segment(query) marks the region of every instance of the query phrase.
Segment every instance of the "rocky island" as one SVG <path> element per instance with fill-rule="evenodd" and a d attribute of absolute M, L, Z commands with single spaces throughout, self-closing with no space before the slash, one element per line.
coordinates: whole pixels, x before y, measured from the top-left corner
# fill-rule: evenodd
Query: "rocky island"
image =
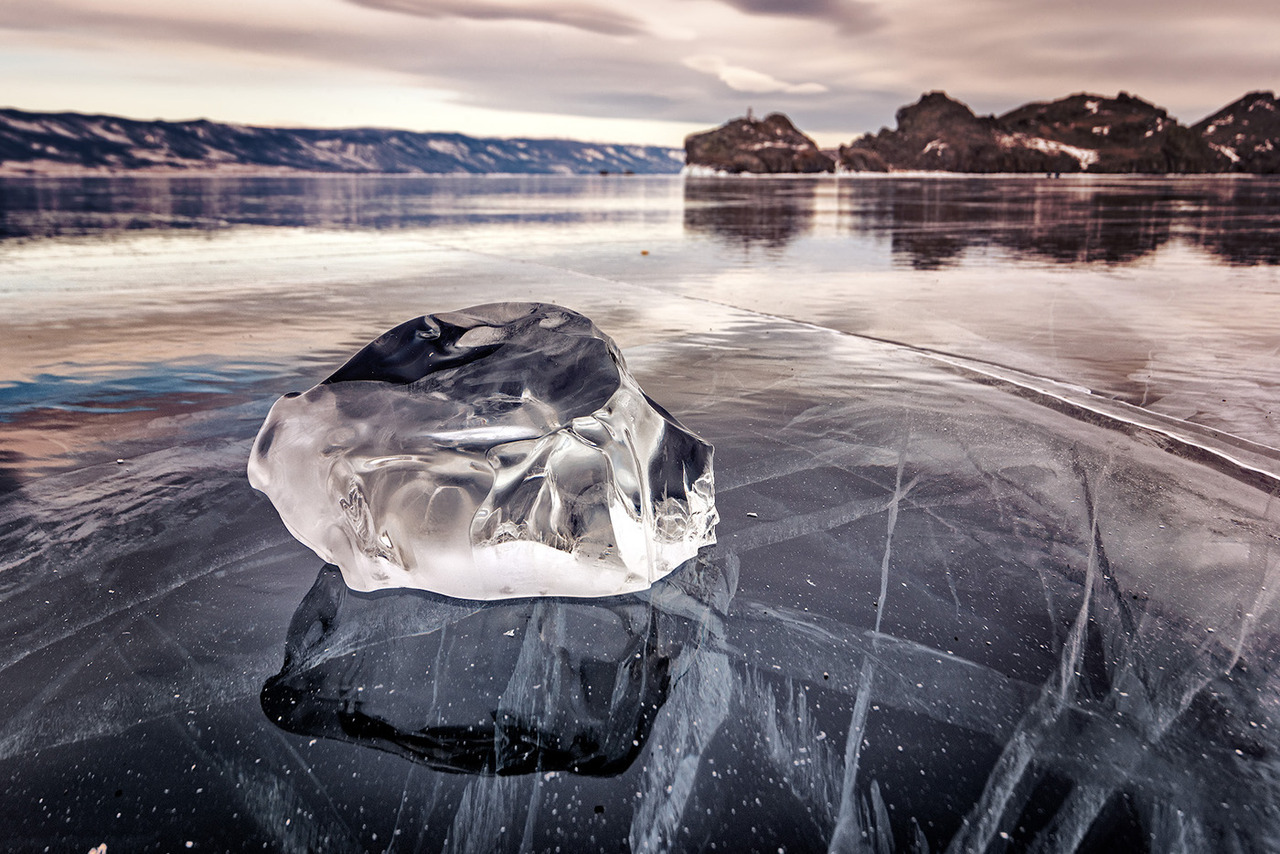
<path fill-rule="evenodd" d="M 686 162 L 689 167 L 725 172 L 938 171 L 969 173 L 1104 173 L 1189 174 L 1230 172 L 1273 173 L 1280 171 L 1280 103 L 1271 92 L 1253 92 L 1191 127 L 1183 126 L 1164 109 L 1123 91 L 1113 98 L 1081 92 L 1055 101 L 1026 104 L 1002 115 L 977 116 L 967 105 L 937 90 L 896 111 L 896 129 L 883 128 L 839 147 L 834 158 L 828 158 L 784 116 L 775 113 L 763 121 L 741 118 L 719 128 L 686 138 Z M 777 138 L 777 151 L 761 143 Z"/>
<path fill-rule="evenodd" d="M 686 164 L 717 172 L 736 173 L 812 173 L 831 172 L 835 170 L 835 159 L 820 150 L 814 140 L 799 131 L 784 114 L 774 113 L 759 121 L 751 116 L 734 120 L 713 130 L 688 136 L 685 141 Z"/>
<path fill-rule="evenodd" d="M 1271 174 L 1280 173 L 1280 103 L 1272 92 L 1253 92 L 1225 107 L 1193 126 L 1192 130 L 1202 138 L 1211 148 L 1231 162 L 1235 171 Z"/>

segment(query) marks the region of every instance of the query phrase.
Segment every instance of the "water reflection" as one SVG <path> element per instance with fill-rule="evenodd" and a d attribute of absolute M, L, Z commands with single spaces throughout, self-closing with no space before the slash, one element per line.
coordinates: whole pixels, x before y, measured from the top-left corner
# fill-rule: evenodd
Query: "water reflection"
<path fill-rule="evenodd" d="M 1280 180 L 1266 177 L 1194 177 L 1159 179 L 1119 176 L 1049 179 L 1034 177 L 721 178 L 500 176 L 268 176 L 246 177 L 157 176 L 0 179 L 0 239 L 90 234 L 108 235 L 147 229 L 217 230 L 239 225 L 364 229 L 416 228 L 450 224 L 595 223 L 611 221 L 642 221 L 656 210 L 664 215 L 683 198 L 684 231 L 739 247 L 780 251 L 828 219 L 853 236 L 887 237 L 892 259 L 905 266 L 932 270 L 957 264 L 972 250 L 1000 249 L 1022 259 L 1059 264 L 1122 264 L 1145 258 L 1176 239 L 1186 240 L 1232 265 L 1280 265 Z"/>
<path fill-rule="evenodd" d="M 686 179 L 685 186 L 685 227 L 691 233 L 709 233 L 732 243 L 780 248 L 812 231 L 823 214 L 832 214 L 843 229 L 856 235 L 887 236 L 895 262 L 920 269 L 936 269 L 958 264 L 971 249 L 997 248 L 1022 259 L 1064 264 L 1121 264 L 1147 257 L 1177 237 L 1201 246 L 1228 264 L 1280 264 L 1280 182 L 1263 178 L 1232 178 L 1156 180 L 1129 178 L 1083 179 L 910 177 L 825 180 Z"/>
<path fill-rule="evenodd" d="M 583 775 L 612 776 L 625 771 L 644 748 L 656 716 L 669 695 L 671 663 L 690 638 L 694 621 L 635 597 L 586 600 L 541 598 L 475 603 L 407 590 L 362 595 L 348 590 L 337 567 L 325 566 L 291 620 L 282 671 L 265 684 L 260 699 L 268 718 L 288 731 L 351 742 L 399 754 L 438 771 L 505 775 L 564 770 Z"/>
<path fill-rule="evenodd" d="M 810 181 L 780 182 L 746 179 L 692 178 L 685 181 L 684 190 L 684 228 L 690 232 L 710 235 L 734 246 L 750 247 L 757 244 L 778 250 L 812 228 L 817 200 L 818 183 Z"/>
<path fill-rule="evenodd" d="M 665 194 L 668 183 L 631 176 L 626 178 L 530 176 L 475 177 L 459 176 L 256 176 L 238 177 L 180 176 L 92 176 L 33 179 L 0 177 L 0 239 L 92 234 L 102 236 L 146 229 L 216 230 L 242 225 L 360 229 L 411 228 L 449 223 L 578 222 L 634 213 L 636 202 L 654 191 Z"/>
<path fill-rule="evenodd" d="M 955 264 L 968 249 L 990 245 L 1000 247 L 1017 256 L 1066 264 L 1127 263 L 1154 252 L 1168 241 L 1172 232 L 1171 217 L 1160 215 L 1162 200 L 1139 193 L 1094 188 L 1082 193 L 1061 193 L 1053 182 L 1017 183 L 1011 187 L 969 186 L 957 194 L 950 182 L 918 181 L 900 185 L 879 183 L 845 188 L 843 198 L 855 212 L 853 228 L 890 229 L 893 254 L 900 260 L 920 269 L 934 269 Z"/>

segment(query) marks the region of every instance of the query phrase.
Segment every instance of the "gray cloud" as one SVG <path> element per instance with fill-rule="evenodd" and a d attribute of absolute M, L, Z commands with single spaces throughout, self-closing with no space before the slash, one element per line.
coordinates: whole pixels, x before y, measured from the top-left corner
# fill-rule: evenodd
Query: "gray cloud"
<path fill-rule="evenodd" d="M 552 3 L 530 4 L 514 4 L 476 0 L 346 0 L 356 5 L 428 18 L 455 18 L 485 21 L 518 21 L 556 24 L 597 34 L 614 36 L 637 35 L 645 32 L 645 27 L 639 19 L 596 5 Z"/>
<path fill-rule="evenodd" d="M 844 31 L 864 33 L 879 29 L 885 22 L 885 18 L 874 4 L 860 0 L 720 0 L 726 4 L 745 14 L 790 17 L 824 21 Z"/>
<path fill-rule="evenodd" d="M 715 76 L 733 90 L 748 93 L 768 94 L 780 92 L 790 94 L 819 94 L 828 91 L 826 86 L 817 82 L 789 83 L 759 71 L 727 63 L 723 58 L 716 55 L 701 54 L 685 58 L 683 63 L 689 68 Z"/>
<path fill-rule="evenodd" d="M 458 92 L 458 100 L 471 106 L 500 110 L 567 114 L 604 118 L 638 118 L 677 121 L 703 121 L 720 113 L 718 85 L 680 64 L 678 56 L 663 60 L 660 45 L 628 46 L 577 28 L 554 27 L 532 40 L 527 33 L 497 26 L 482 42 L 460 40 L 453 21 L 412 21 L 389 32 L 354 31 L 338 33 L 249 22 L 190 20 L 167 12 L 147 15 L 62 4 L 52 0 L 15 0 L 6 11 L 5 28 L 30 32 L 72 32 L 108 43 L 152 42 L 169 46 L 188 44 L 321 62 L 330 66 L 389 71 L 415 78 L 425 88 Z M 177 119 L 206 115 L 195 101 Z M 523 134 L 523 128 L 512 126 L 511 135 Z"/>
<path fill-rule="evenodd" d="M 1017 0 L 960 0 L 934 6 L 860 2 L 825 0 L 721 0 L 747 17 L 713 4 L 662 0 L 617 12 L 611 0 L 479 0 L 350 0 L 338 7 L 344 25 L 285 19 L 188 18 L 181 4 L 117 7 L 86 0 L 8 0 L 0 33 L 12 45 L 84 43 L 179 57 L 186 45 L 201 46 L 200 56 L 235 64 L 254 54 L 327 70 L 391 72 L 428 90 L 451 92 L 461 104 L 495 110 L 716 125 L 747 110 L 786 112 L 807 132 L 843 139 L 893 123 L 894 110 L 930 89 L 944 89 L 980 112 L 1002 113 L 1027 101 L 1053 99 L 1082 89 L 1107 95 L 1123 89 L 1157 103 L 1188 125 L 1251 89 L 1277 87 L 1274 44 L 1280 41 L 1280 5 L 1252 6 L 1244 0 L 1220 0 L 1209 8 L 1194 0 L 1173 0 L 1156 15 L 1149 0 L 1081 0 L 1068 7 Z M 192 99 L 177 119 L 199 115 L 210 108 Z M 874 31 L 849 29 L 856 20 Z M 122 76 L 120 86 L 142 85 Z M 510 135 L 527 132 L 512 124 Z"/>
<path fill-rule="evenodd" d="M 1280 5 L 1256 0 L 1221 0 L 1209 5 L 1196 0 L 1078 0 L 1070 5 L 1037 3 L 1033 15 L 1023 0 L 968 0 L 939 7 L 930 17 L 896 22 L 901 36 L 913 46 L 904 80 L 916 80 L 919 89 L 942 88 L 981 111 L 1001 113 L 1030 100 L 1049 100 L 1083 90 L 1111 96 L 1122 89 L 1168 109 L 1173 116 L 1188 125 L 1251 89 L 1273 87 L 1276 82 L 1275 45 L 1280 38 Z"/>

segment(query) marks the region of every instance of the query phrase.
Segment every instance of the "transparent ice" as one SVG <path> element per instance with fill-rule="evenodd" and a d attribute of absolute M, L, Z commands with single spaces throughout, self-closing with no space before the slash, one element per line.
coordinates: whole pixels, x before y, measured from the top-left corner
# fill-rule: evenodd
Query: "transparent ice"
<path fill-rule="evenodd" d="M 269 496 L 289 530 L 321 558 L 340 567 L 347 584 L 360 591 L 409 586 L 473 600 L 531 596 L 605 596 L 645 589 L 713 542 L 716 521 L 711 448 L 646 396 L 627 369 L 617 346 L 586 317 L 558 306 L 536 303 L 500 303 L 416 318 L 390 330 L 368 345 L 327 380 L 304 393 L 287 395 L 276 402 L 259 432 L 247 470 L 251 484 Z"/>

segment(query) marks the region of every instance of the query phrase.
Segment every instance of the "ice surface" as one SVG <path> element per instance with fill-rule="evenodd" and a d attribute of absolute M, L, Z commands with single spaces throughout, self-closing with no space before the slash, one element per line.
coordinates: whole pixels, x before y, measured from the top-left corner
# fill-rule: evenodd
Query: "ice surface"
<path fill-rule="evenodd" d="M 1280 186 L 1251 181 L 888 179 L 869 182 L 726 182 L 708 197 L 692 182 L 443 180 L 434 199 L 406 195 L 418 181 L 313 181 L 316 216 L 425 211 L 446 221 L 344 234 L 324 228 L 8 242 L 4 283 L 17 289 L 0 352 L 11 376 L 0 491 L 0 769 L 6 849 L 214 850 L 703 851 L 1280 852 L 1280 455 L 1147 416 L 1180 414 L 1273 446 L 1277 390 L 1274 215 Z M 359 594 L 296 542 L 242 475 L 247 449 L 280 389 L 308 389 L 356 352 L 317 346 L 418 315 L 424 290 L 438 306 L 480 304 L 534 291 L 582 311 L 617 338 L 644 389 L 716 446 L 717 544 L 641 593 L 607 599 L 459 600 L 406 589 Z M 182 181 L 123 184 L 210 223 L 287 211 L 279 181 Z M 107 208 L 106 183 L 18 184 L 16 192 Z M 900 339 L 983 361 L 948 360 L 823 327 Z M 65 318 L 80 318 L 75 364 L 66 363 Z M 20 220 L 54 231 L 68 222 L 55 210 Z M 245 337 L 265 317 L 290 317 L 267 336 Z M 727 298 L 774 317 L 716 306 Z"/>
<path fill-rule="evenodd" d="M 627 369 L 617 346 L 585 317 L 568 309 L 540 303 L 499 303 L 413 319 L 381 335 L 319 386 L 277 400 L 256 439 L 248 469 L 251 484 L 269 496 L 289 530 L 326 561 L 340 566 L 347 584 L 359 591 L 408 586 L 475 600 L 550 595 L 605 596 L 645 589 L 713 542 L 715 521 L 712 449 L 646 396 Z"/>

